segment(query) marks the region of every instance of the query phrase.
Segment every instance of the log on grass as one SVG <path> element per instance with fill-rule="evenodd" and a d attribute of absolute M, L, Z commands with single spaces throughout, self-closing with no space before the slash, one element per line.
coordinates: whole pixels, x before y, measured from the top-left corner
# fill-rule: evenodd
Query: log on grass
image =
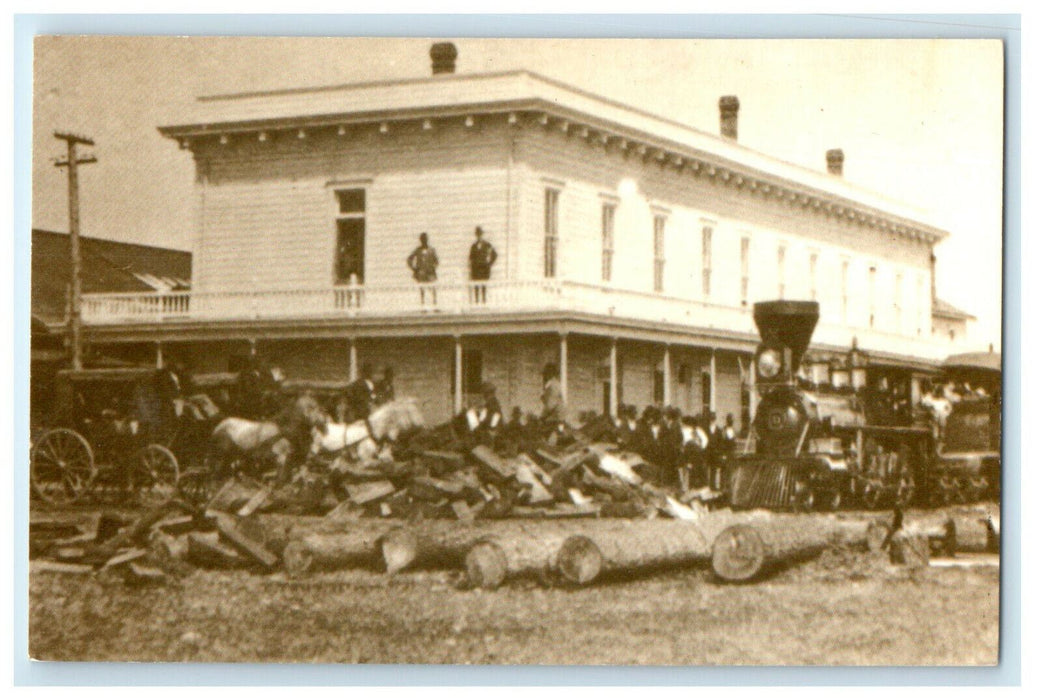
<path fill-rule="evenodd" d="M 729 582 L 742 582 L 751 580 L 776 567 L 802 560 L 821 553 L 829 544 L 834 532 L 813 520 L 798 518 L 782 518 L 736 524 L 725 529 L 713 540 L 711 558 L 713 572 L 722 580 Z"/>
<path fill-rule="evenodd" d="M 331 570 L 351 568 L 374 568 L 379 560 L 379 546 L 382 538 L 392 526 L 385 522 L 377 521 L 371 526 L 352 527 L 336 532 L 316 532 L 292 535 L 282 552 L 282 561 L 287 572 L 296 576 L 320 570 Z"/>
<path fill-rule="evenodd" d="M 614 529 L 574 535 L 565 540 L 555 557 L 554 568 L 564 580 L 577 585 L 585 585 L 609 573 L 627 573 L 666 568 L 683 568 L 705 562 L 709 555 L 711 540 L 707 539 L 706 530 L 696 522 L 668 520 L 622 521 Z"/>

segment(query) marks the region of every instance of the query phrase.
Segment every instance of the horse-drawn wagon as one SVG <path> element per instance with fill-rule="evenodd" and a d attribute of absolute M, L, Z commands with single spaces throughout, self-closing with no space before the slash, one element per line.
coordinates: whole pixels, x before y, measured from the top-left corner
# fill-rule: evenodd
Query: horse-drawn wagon
<path fill-rule="evenodd" d="M 92 494 L 117 492 L 134 497 L 141 503 L 150 504 L 167 499 L 176 492 L 180 476 L 178 459 L 169 447 L 170 433 L 165 429 L 167 406 L 156 387 L 161 380 L 155 368 L 135 368 L 60 370 L 55 375 L 49 415 L 44 425 L 32 426 L 29 481 L 35 496 L 52 505 L 64 506 L 73 504 Z"/>

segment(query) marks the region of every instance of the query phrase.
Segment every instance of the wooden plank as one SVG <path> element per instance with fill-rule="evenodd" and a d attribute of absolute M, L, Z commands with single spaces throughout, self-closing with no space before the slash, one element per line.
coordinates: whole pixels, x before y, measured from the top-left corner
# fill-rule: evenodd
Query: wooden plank
<path fill-rule="evenodd" d="M 394 485 L 388 481 L 376 481 L 356 484 L 349 484 L 345 487 L 351 500 L 356 504 L 360 505 L 381 499 L 394 493 L 395 489 Z"/>
<path fill-rule="evenodd" d="M 218 533 L 202 533 L 194 532 L 188 534 L 188 560 L 201 565 L 225 568 L 241 568 L 248 562 L 233 548 L 226 545 L 220 541 Z"/>
<path fill-rule="evenodd" d="M 490 472 L 492 477 L 504 480 L 512 478 L 515 474 L 515 469 L 511 464 L 501 458 L 490 448 L 484 445 L 480 445 L 471 450 L 470 455 L 478 461 L 479 465 L 483 466 Z"/>
<path fill-rule="evenodd" d="M 87 564 L 79 564 L 59 562 L 44 560 L 35 560 L 30 563 L 30 573 L 55 573 L 78 574 L 89 574 L 94 571 L 94 567 Z"/>
<path fill-rule="evenodd" d="M 104 563 L 103 569 L 109 569 L 117 567 L 142 558 L 149 554 L 148 549 L 134 548 L 119 553 L 112 557 Z"/>
<path fill-rule="evenodd" d="M 230 542 L 236 549 L 267 568 L 273 568 L 278 562 L 278 557 L 267 549 L 263 544 L 249 537 L 239 529 L 234 518 L 230 516 L 220 515 L 217 519 L 217 526 L 219 534 Z"/>

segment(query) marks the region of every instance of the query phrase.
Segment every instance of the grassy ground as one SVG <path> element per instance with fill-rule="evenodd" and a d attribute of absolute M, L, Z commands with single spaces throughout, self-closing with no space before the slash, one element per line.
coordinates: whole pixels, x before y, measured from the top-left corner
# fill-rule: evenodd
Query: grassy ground
<path fill-rule="evenodd" d="M 30 654 L 35 659 L 76 660 L 550 664 L 991 664 L 997 660 L 999 579 L 997 567 L 908 570 L 894 568 L 866 553 L 826 552 L 822 557 L 755 584 L 732 586 L 715 583 L 706 571 L 669 572 L 577 590 L 548 589 L 536 583 L 518 582 L 494 592 L 460 590 L 453 572 L 420 572 L 393 577 L 361 571 L 328 573 L 302 581 L 243 572 L 197 571 L 174 585 L 131 587 L 102 577 L 35 572 L 30 575 Z"/>

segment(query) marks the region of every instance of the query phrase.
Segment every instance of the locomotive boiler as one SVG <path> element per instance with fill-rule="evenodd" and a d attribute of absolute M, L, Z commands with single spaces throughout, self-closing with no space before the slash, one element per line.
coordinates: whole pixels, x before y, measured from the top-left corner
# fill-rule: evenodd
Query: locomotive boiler
<path fill-rule="evenodd" d="M 756 303 L 753 316 L 762 340 L 754 356 L 753 370 L 760 399 L 752 426 L 755 449 L 730 461 L 726 489 L 730 503 L 735 508 L 834 509 L 844 504 L 874 508 L 907 504 L 915 497 L 917 484 L 925 483 L 929 467 L 933 434 L 928 426 L 902 425 L 897 419 L 881 417 L 873 397 L 864 382 L 812 383 L 809 389 L 800 368 L 819 317 L 818 302 L 786 300 Z"/>

